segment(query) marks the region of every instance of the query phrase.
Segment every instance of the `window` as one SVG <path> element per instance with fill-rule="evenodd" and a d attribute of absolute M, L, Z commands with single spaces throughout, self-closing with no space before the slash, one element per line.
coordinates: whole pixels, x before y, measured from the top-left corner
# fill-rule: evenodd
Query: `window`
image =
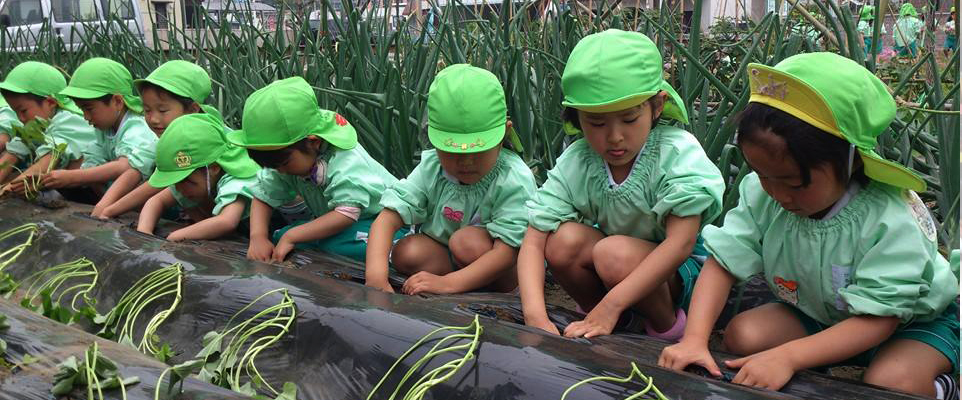
<path fill-rule="evenodd" d="M 132 19 L 134 16 L 133 6 L 130 0 L 101 0 L 102 6 L 105 13 L 105 18 L 109 18 Z"/>
<path fill-rule="evenodd" d="M 156 29 L 169 29 L 168 3 L 164 2 L 152 2 L 154 10 L 155 16 L 154 25 Z"/>
<path fill-rule="evenodd" d="M 97 10 L 96 12 L 94 0 L 51 0 L 52 10 L 54 15 L 54 19 L 58 22 L 66 22 L 89 21 L 98 19 Z"/>
<path fill-rule="evenodd" d="M 40 2 L 39 0 L 8 0 L 1 12 L 0 10 L 0 26 L 17 26 L 22 25 L 37 24 L 43 22 L 43 15 Z"/>

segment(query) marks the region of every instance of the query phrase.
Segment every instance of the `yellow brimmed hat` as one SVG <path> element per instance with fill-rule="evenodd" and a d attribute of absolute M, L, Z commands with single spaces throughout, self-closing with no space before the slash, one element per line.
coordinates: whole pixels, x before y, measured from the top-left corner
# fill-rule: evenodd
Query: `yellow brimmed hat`
<path fill-rule="evenodd" d="M 845 140 L 856 147 L 864 164 L 864 171 L 869 178 L 891 185 L 916 191 L 924 191 L 927 185 L 919 176 L 900 164 L 884 159 L 874 151 L 877 137 L 887 128 L 895 117 L 896 105 L 885 84 L 869 71 L 854 61 L 833 53 L 822 52 L 801 54 L 787 58 L 773 67 L 757 64 L 748 64 L 748 70 L 751 94 L 750 101 L 765 104 L 788 113 L 822 130 Z"/>

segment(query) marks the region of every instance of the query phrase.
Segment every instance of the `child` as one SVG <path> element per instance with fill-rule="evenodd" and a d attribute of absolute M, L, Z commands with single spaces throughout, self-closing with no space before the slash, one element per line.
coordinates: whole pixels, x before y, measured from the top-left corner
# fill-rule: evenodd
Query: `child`
<path fill-rule="evenodd" d="M 156 171 L 150 177 L 149 184 L 156 188 L 166 188 L 146 202 L 139 216 L 138 231 L 152 234 L 157 222 L 164 210 L 176 204 L 184 208 L 200 207 L 209 217 L 182 229 L 172 232 L 166 239 L 173 241 L 192 239 L 214 239 L 234 231 L 242 219 L 247 218 L 253 189 L 257 184 L 256 174 L 260 169 L 243 148 L 236 147 L 226 142 L 223 125 L 220 119 L 212 115 L 195 113 L 180 117 L 170 123 L 157 145 Z"/>
<path fill-rule="evenodd" d="M 12 131 L 13 127 L 20 126 L 20 123 L 16 114 L 5 100 L 1 94 L 0 97 L 0 155 L 4 152 L 12 136 Z"/>
<path fill-rule="evenodd" d="M 294 77 L 273 82 L 250 95 L 246 101 L 242 119 L 243 129 L 229 133 L 227 137 L 232 144 L 247 147 L 251 157 L 264 168 L 259 174 L 259 185 L 255 190 L 250 219 L 250 241 L 248 257 L 260 261 L 283 261 L 293 248 L 314 249 L 342 255 L 363 261 L 369 228 L 380 209 L 380 195 L 397 180 L 358 144 L 356 131 L 344 118 L 334 112 L 319 109 L 313 89 L 303 78 Z M 272 242 L 267 232 L 272 209 L 291 202 L 297 195 L 303 198 L 315 219 L 287 226 L 274 233 Z"/>
<path fill-rule="evenodd" d="M 168 125 L 179 116 L 196 113 L 208 113 L 220 119 L 220 113 L 214 108 L 203 103 L 211 93 L 211 81 L 206 71 L 196 64 L 181 60 L 171 60 L 156 68 L 147 78 L 134 81 L 143 104 L 144 119 L 156 136 L 161 136 Z M 145 182 L 129 193 L 103 210 L 97 215 L 91 215 L 96 218 L 109 219 L 140 207 L 149 199 L 160 192 L 162 188 L 156 188 Z"/>
<path fill-rule="evenodd" d="M 958 375 L 959 339 L 958 280 L 937 248 L 936 226 L 915 191 L 925 190 L 924 182 L 908 170 L 875 154 L 876 140 L 894 118 L 897 108 L 884 83 L 854 61 L 832 53 L 810 53 L 789 57 L 773 67 L 749 64 L 751 99 L 740 120 L 737 141 L 752 172 L 739 184 L 740 203 L 727 215 L 722 228 L 706 227 L 704 237 L 710 257 L 698 280 L 690 310 L 689 322 L 681 343 L 664 349 L 658 364 L 679 371 L 692 362 L 703 366 L 716 376 L 722 375 L 708 352 L 708 337 L 733 284 L 761 272 L 779 301 L 740 313 L 726 327 L 724 341 L 727 351 L 746 356 L 725 365 L 740 369 L 733 382 L 778 390 L 799 370 L 844 362 L 868 365 L 863 379 L 868 383 L 932 397 L 936 376 L 953 371 Z"/>
<path fill-rule="evenodd" d="M 898 19 L 893 30 L 894 47 L 897 52 L 899 57 L 915 57 L 917 54 L 917 45 L 916 40 L 918 35 L 924 27 L 924 23 L 918 18 L 918 14 L 913 4 L 906 2 L 901 6 Z"/>
<path fill-rule="evenodd" d="M 502 85 L 491 72 L 465 64 L 456 64 L 442 70 L 431 85 L 428 97 L 428 136 L 435 149 L 423 151 L 420 163 L 408 177 L 389 189 L 381 199 L 382 210 L 371 229 L 366 270 L 366 285 L 394 292 L 388 282 L 389 258 L 397 270 L 409 276 L 401 290 L 407 294 L 429 293 L 442 294 L 466 292 L 486 287 L 498 292 L 509 292 L 517 288 L 517 276 L 514 266 L 527 223 L 525 203 L 536 189 L 533 173 L 515 152 L 501 150 L 505 135 L 511 131 Z M 402 238 L 392 249 L 391 238 L 405 225 L 419 224 L 419 233 Z"/>
<path fill-rule="evenodd" d="M 864 53 L 867 58 L 871 53 L 872 55 L 874 29 L 875 7 L 867 5 L 862 8 L 860 14 L 860 19 L 857 26 L 857 31 L 862 37 L 864 45 Z M 879 41 L 875 47 L 875 54 L 881 53 L 883 48 L 882 41 Z M 880 34 L 886 34 L 887 32 L 883 23 L 880 30 Z"/>
<path fill-rule="evenodd" d="M 950 10 L 950 15 L 943 26 L 945 36 L 943 48 L 943 52 L 946 57 L 950 56 L 957 48 L 958 44 L 957 40 L 956 25 L 956 13 L 954 5 Z"/>
<path fill-rule="evenodd" d="M 611 333 L 623 312 L 634 309 L 644 317 L 647 333 L 673 341 L 681 336 L 690 289 L 700 268 L 699 229 L 719 215 L 724 184 L 719 172 L 690 132 L 657 123 L 661 117 L 687 123 L 687 114 L 680 98 L 663 77 L 661 54 L 651 40 L 640 33 L 610 30 L 583 38 L 572 51 L 562 78 L 567 129 L 584 131 L 584 138 L 572 143 L 558 159 L 547 180 L 528 204 L 529 224 L 519 255 L 519 281 L 526 324 L 557 334 L 557 328 L 548 321 L 543 293 L 545 260 L 556 279 L 587 315 L 584 320 L 570 324 L 563 333 L 570 337 L 591 337 Z"/>
<path fill-rule="evenodd" d="M 66 148 L 60 156 L 54 168 L 79 169 L 84 157 L 83 150 L 95 140 L 94 128 L 87 123 L 71 100 L 58 94 L 66 85 L 66 80 L 63 74 L 52 66 L 40 62 L 28 61 L 18 65 L 10 71 L 0 86 L 3 97 L 15 112 L 21 123 L 25 124 L 39 117 L 51 121 L 44 133 L 47 142 L 38 146 L 32 155 L 29 147 L 19 138 L 11 138 L 6 145 L 6 151 L 0 157 L 0 163 L 6 166 L 0 170 L 0 182 L 6 181 L 15 164 L 27 162 L 33 156 L 33 163 L 19 177 L 14 179 L 15 184 L 11 185 L 11 190 L 18 193 L 23 191 L 23 179 L 32 175 L 39 175 L 46 172 L 52 159 L 53 144 L 66 144 Z"/>
<path fill-rule="evenodd" d="M 75 99 L 83 113 L 85 119 L 96 128 L 96 139 L 87 149 L 81 170 L 55 171 L 44 177 L 43 184 L 46 188 L 54 188 L 81 186 L 97 186 L 111 182 L 109 187 L 94 208 L 93 215 L 99 215 L 102 210 L 129 192 L 154 170 L 154 153 L 157 137 L 149 128 L 144 120 L 140 101 L 132 92 L 132 78 L 128 70 L 117 62 L 104 58 L 91 58 L 77 68 L 68 85 L 60 94 Z"/>

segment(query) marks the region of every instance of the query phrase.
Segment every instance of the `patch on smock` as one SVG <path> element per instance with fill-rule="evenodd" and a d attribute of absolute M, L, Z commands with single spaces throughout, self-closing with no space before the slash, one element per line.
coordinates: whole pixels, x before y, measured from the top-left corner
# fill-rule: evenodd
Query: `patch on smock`
<path fill-rule="evenodd" d="M 911 190 L 903 190 L 902 195 L 909 207 L 909 209 L 920 228 L 925 235 L 930 241 L 935 242 L 937 238 L 937 227 L 928 209 L 917 193 Z"/>
<path fill-rule="evenodd" d="M 798 285 L 797 281 L 787 280 L 781 277 L 777 276 L 774 279 L 775 289 L 776 287 L 775 293 L 778 298 L 795 306 L 798 304 Z"/>

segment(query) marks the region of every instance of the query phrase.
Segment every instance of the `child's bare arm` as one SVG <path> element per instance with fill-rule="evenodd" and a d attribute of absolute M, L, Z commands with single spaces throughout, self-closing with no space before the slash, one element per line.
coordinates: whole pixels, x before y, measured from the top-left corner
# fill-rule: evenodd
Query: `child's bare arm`
<path fill-rule="evenodd" d="M 666 239 L 656 246 L 652 251 L 625 279 L 610 290 L 597 307 L 608 308 L 617 315 L 626 309 L 649 295 L 653 290 L 669 280 L 677 270 L 678 266 L 682 264 L 690 255 L 695 244 L 700 227 L 700 216 L 678 217 L 670 214 L 666 219 Z"/>
<path fill-rule="evenodd" d="M 112 183 L 100 200 L 95 206 L 92 213 L 97 214 L 101 213 L 103 209 L 111 205 L 135 188 L 142 181 L 142 176 L 140 172 L 132 168 L 128 168 Z"/>
<path fill-rule="evenodd" d="M 7 152 L 3 152 L 0 156 L 0 166 L 4 166 L 0 170 L 0 183 L 6 183 L 7 179 L 10 175 L 13 170 L 14 165 L 20 161 L 17 156 L 11 153 Z"/>
<path fill-rule="evenodd" d="M 516 263 L 518 250 L 508 245 L 499 239 L 494 239 L 492 249 L 485 253 L 474 262 L 444 276 L 450 282 L 452 293 L 462 293 L 481 288 L 494 282 L 506 270 Z"/>
<path fill-rule="evenodd" d="M 293 248 L 295 244 L 305 242 L 323 239 L 334 235 L 340 232 L 354 223 L 355 220 L 337 211 L 331 211 L 309 222 L 292 228 L 285 233 L 279 240 L 275 247 L 272 257 L 272 261 L 283 261 Z"/>
<path fill-rule="evenodd" d="M 832 364 L 846 360 L 880 344 L 891 336 L 899 325 L 899 319 L 895 317 L 884 317 L 865 315 L 851 317 L 819 333 L 789 342 L 774 348 L 738 359 L 727 361 L 726 366 L 740 369 L 732 381 L 734 383 L 777 390 L 784 386 L 797 371 L 804 369 Z"/>
<path fill-rule="evenodd" d="M 274 249 L 274 246 L 269 237 L 269 222 L 271 217 L 272 209 L 268 204 L 256 198 L 252 198 L 250 217 L 250 240 L 247 257 L 250 259 L 263 262 L 269 262 Z"/>
<path fill-rule="evenodd" d="M 556 334 L 560 334 L 556 327 L 549 321 L 546 310 L 544 293 L 545 279 L 545 249 L 548 233 L 536 229 L 532 227 L 528 227 L 520 248 L 517 262 L 518 280 L 522 303 L 522 308 L 526 324 Z"/>
<path fill-rule="evenodd" d="M 240 198 L 222 208 L 219 214 L 173 232 L 166 238 L 171 241 L 178 241 L 192 239 L 215 239 L 234 231 L 241 220 L 246 206 L 246 199 Z"/>
<path fill-rule="evenodd" d="M 125 157 L 121 157 L 116 160 L 91 168 L 68 170 L 55 170 L 45 176 L 43 182 L 44 187 L 53 189 L 65 187 L 71 187 L 91 185 L 106 182 L 117 179 L 125 172 L 131 169 L 130 165 Z"/>
<path fill-rule="evenodd" d="M 139 215 L 137 230 L 142 233 L 153 234 L 157 222 L 165 209 L 174 205 L 176 201 L 171 193 L 170 189 L 164 189 L 159 193 L 151 197 L 145 204 Z"/>
<path fill-rule="evenodd" d="M 378 215 L 371 227 L 366 252 L 365 285 L 390 292 L 395 292 L 388 282 L 389 270 L 389 255 L 393 245 L 392 240 L 395 234 L 403 225 L 403 220 L 395 210 L 385 208 Z"/>
<path fill-rule="evenodd" d="M 101 211 L 99 214 L 92 214 L 93 217 L 106 219 L 115 217 L 136 209 L 144 205 L 146 201 L 163 190 L 149 185 L 145 182 L 135 189 Z"/>
<path fill-rule="evenodd" d="M 47 172 L 47 169 L 51 161 L 51 154 L 48 153 L 37 160 L 25 170 L 23 172 L 20 177 L 14 179 L 14 180 L 19 180 L 31 175 L 38 175 Z"/>
<path fill-rule="evenodd" d="M 670 346 L 664 349 L 658 361 L 660 366 L 679 371 L 691 364 L 697 364 L 703 366 L 716 376 L 720 376 L 721 372 L 708 350 L 709 337 L 714 325 L 724 306 L 730 291 L 735 282 L 735 278 L 718 263 L 713 257 L 709 257 L 701 271 L 695 285 L 687 319 L 684 336 L 678 344 Z"/>

